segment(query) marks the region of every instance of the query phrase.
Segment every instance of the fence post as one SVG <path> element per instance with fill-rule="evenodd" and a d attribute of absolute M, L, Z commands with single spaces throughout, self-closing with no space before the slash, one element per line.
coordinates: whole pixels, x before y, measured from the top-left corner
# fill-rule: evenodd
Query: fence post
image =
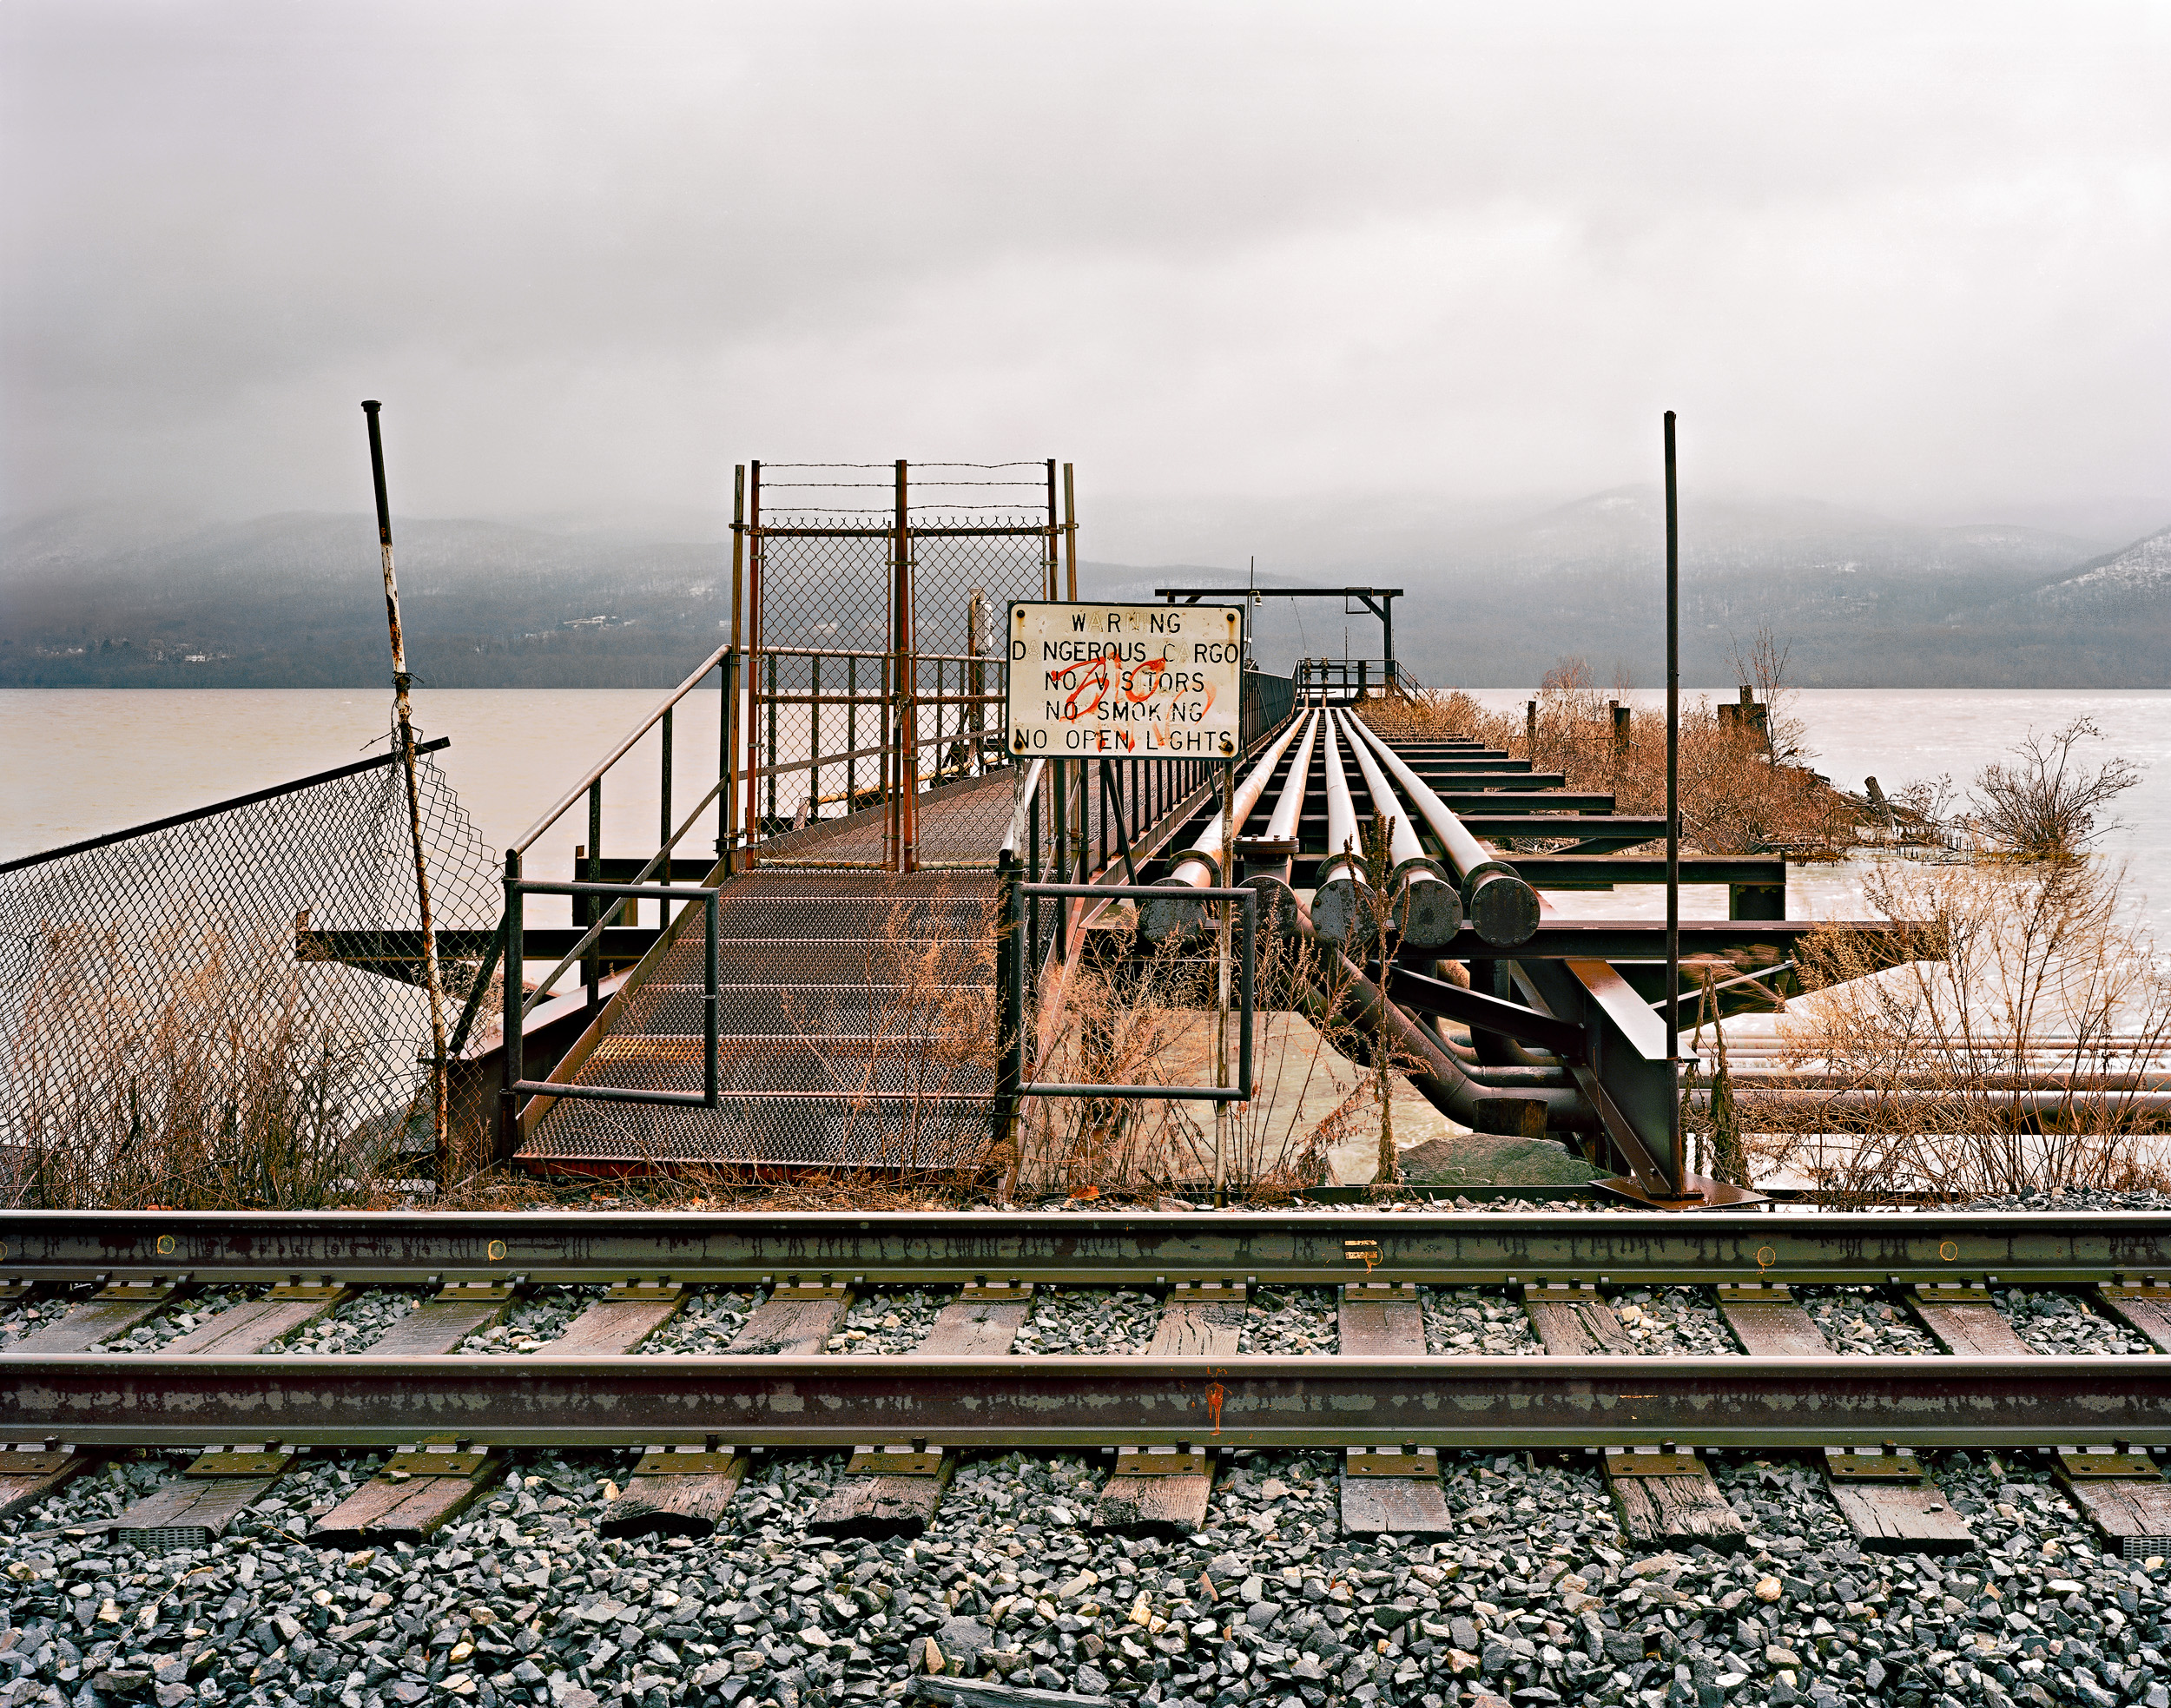
<path fill-rule="evenodd" d="M 738 653 L 734 650 L 719 663 L 720 708 L 718 771 L 722 784 L 718 793 L 716 854 L 725 876 L 737 869 L 732 825 L 737 808 L 737 772 L 734 742 L 736 717 Z"/>
<path fill-rule="evenodd" d="M 716 854 L 726 875 L 737 869 L 732 826 L 738 810 L 736 740 L 738 721 L 737 694 L 744 629 L 747 470 L 744 465 L 735 466 L 732 534 L 730 647 L 718 669 L 722 701 L 719 715 L 718 775 L 723 785 L 720 790 Z"/>
<path fill-rule="evenodd" d="M 1024 968 L 1020 913 L 1021 894 L 1014 850 L 1005 848 L 998 854 L 998 1052 L 995 1092 L 993 1142 L 997 1149 L 1017 1143 L 1015 1129 L 1020 1085 L 1023 1083 Z"/>
<path fill-rule="evenodd" d="M 505 951 L 502 962 L 504 1022 L 498 1130 L 499 1161 L 508 1160 L 518 1144 L 517 1095 L 512 1087 L 524 1077 L 524 910 L 521 893 L 522 858 L 518 849 L 508 849 L 505 855 Z"/>
<path fill-rule="evenodd" d="M 908 508 L 907 463 L 899 458 L 895 465 L 895 603 L 894 642 L 897 663 L 899 790 L 896 820 L 898 834 L 897 872 L 909 873 L 917 869 L 916 797 L 920 760 L 916 714 L 917 696 L 915 590 Z"/>
<path fill-rule="evenodd" d="M 603 881 L 602 842 L 602 780 L 599 775 L 591 785 L 589 801 L 589 836 L 586 879 L 591 882 Z M 588 1007 L 591 1012 L 600 1006 L 601 943 L 600 937 L 585 960 L 584 968 Z M 576 912 L 577 921 L 584 927 L 593 926 L 602 917 L 603 903 L 600 897 L 587 897 L 583 908 Z"/>

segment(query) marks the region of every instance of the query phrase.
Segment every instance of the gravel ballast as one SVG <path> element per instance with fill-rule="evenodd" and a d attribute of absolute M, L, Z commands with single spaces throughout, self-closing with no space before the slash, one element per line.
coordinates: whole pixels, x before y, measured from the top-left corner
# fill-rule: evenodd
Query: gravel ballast
<path fill-rule="evenodd" d="M 1544 1355 L 1544 1348 L 1521 1305 L 1503 1294 L 1475 1288 L 1426 1287 L 1420 1288 L 1428 1353 L 1436 1355 L 1507 1356 Z"/>
<path fill-rule="evenodd" d="M 2040 1472 L 1954 1454 L 1936 1470 L 1984 1546 L 1957 1559 L 1863 1554 L 1808 1465 L 1785 1460 L 1716 1459 L 1718 1482 L 1751 1532 L 1742 1553 L 1627 1547 L 1594 1471 L 1514 1455 L 1449 1455 L 1442 1479 L 1456 1533 L 1424 1544 L 1339 1537 L 1332 1454 L 1237 1454 L 1221 1473 L 1204 1531 L 1180 1542 L 1098 1536 L 1088 1528 L 1104 1464 L 1094 1455 L 990 1455 L 962 1465 L 933 1527 L 917 1541 L 828 1543 L 804 1533 L 842 1457 L 765 1456 L 749 1477 L 721 1533 L 703 1540 L 606 1540 L 595 1529 L 630 1454 L 517 1454 L 506 1484 L 421 1546 L 317 1552 L 300 1534 L 382 1462 L 378 1455 L 313 1455 L 213 1548 L 148 1557 L 92 1535 L 25 1534 L 107 1518 L 178 1468 L 171 1457 L 112 1466 L 4 1525 L 0 1705 L 412 1708 L 427 1703 L 792 1707 L 894 1698 L 938 1652 L 946 1674 L 1139 1702 L 1468 1705 L 1484 1694 L 1520 1703 L 2114 1703 L 2156 1705 L 2171 1682 L 2165 1565 L 2101 1556 L 2070 1507 Z"/>
<path fill-rule="evenodd" d="M 1861 1288 L 1805 1289 L 1797 1291 L 1798 1302 L 1816 1323 L 1833 1351 L 1841 1355 L 1937 1355 L 1939 1350 L 1932 1338 L 1897 1304 L 1878 1290 Z"/>
<path fill-rule="evenodd" d="M 965 1458 L 927 1534 L 911 1541 L 829 1541 L 806 1529 L 845 1464 L 841 1453 L 758 1454 L 719 1532 L 703 1540 L 609 1540 L 597 1524 L 635 1462 L 632 1451 L 521 1452 L 505 1482 L 424 1544 L 320 1552 L 303 1541 L 310 1526 L 383 1466 L 382 1454 L 311 1453 L 209 1549 L 145 1555 L 94 1529 L 179 1474 L 187 1454 L 113 1461 L 0 1526 L 0 1708 L 829 1708 L 902 1699 L 915 1670 L 1134 1703 L 1269 1708 L 1497 1708 L 1590 1703 L 1637 1708 L 1897 1704 L 1907 1708 L 2171 1706 L 2171 1568 L 2107 1553 L 2036 1458 L 1959 1453 L 1929 1455 L 1931 1472 L 1979 1545 L 1952 1558 L 1864 1553 L 1854 1542 L 1811 1457 L 1712 1454 L 1714 1478 L 1749 1533 L 1740 1553 L 1630 1546 L 1589 1457 L 1444 1454 L 1451 1536 L 1420 1542 L 1340 1535 L 1335 1454 L 1241 1451 L 1223 1459 L 1204 1529 L 1183 1540 L 1123 1540 L 1091 1530 L 1105 1454 L 991 1453 Z M 1161 1301 L 1143 1289 L 1040 1289 L 1017 1352 L 1145 1351 Z M 1496 1289 L 1422 1289 L 1428 1350 L 1439 1355 L 1534 1355 L 1541 1350 L 1518 1303 Z M 1734 1343 L 1702 1289 L 1640 1287 L 1609 1297 L 1633 1340 L 1652 1356 L 1730 1355 Z M 1935 1354 L 1930 1341 L 1886 1295 L 1871 1289 L 1802 1289 L 1798 1298 L 1838 1352 Z M 2145 1352 L 2124 1329 L 2068 1293 L 2000 1293 L 1997 1308 L 2039 1351 Z M 1331 1352 L 1333 1289 L 1261 1287 L 1245 1314 L 1245 1353 Z M 884 1290 L 857 1302 L 834 1338 L 835 1351 L 909 1353 L 950 1290 Z M 722 1352 L 761 1295 L 705 1287 L 643 1349 L 655 1355 Z M 543 1288 L 463 1351 L 539 1352 L 601 1289 Z M 379 1289 L 296 1336 L 287 1351 L 361 1351 L 420 1296 Z M 219 1289 L 123 1341 L 151 1349 L 255 1289 Z M 51 1312 L 0 1308 L 0 1348 Z M 2027 1209 L 2171 1208 L 2070 1197 Z"/>
<path fill-rule="evenodd" d="M 544 1350 L 592 1301 L 601 1298 L 606 1289 L 597 1287 L 541 1287 L 517 1300 L 499 1322 L 464 1339 L 456 1349 L 461 1355 L 530 1355 Z"/>

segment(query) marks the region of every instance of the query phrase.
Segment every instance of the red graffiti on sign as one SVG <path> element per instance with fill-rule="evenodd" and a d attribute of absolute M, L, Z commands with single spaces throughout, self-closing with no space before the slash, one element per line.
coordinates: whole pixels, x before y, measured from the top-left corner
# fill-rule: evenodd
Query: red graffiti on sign
<path fill-rule="evenodd" d="M 1171 697 L 1188 689 L 1202 696 L 1193 715 L 1194 720 L 1210 711 L 1217 696 L 1211 682 L 1192 684 L 1177 679 L 1173 659 L 1166 653 L 1116 670 L 1121 661 L 1103 657 L 1050 669 L 1046 674 L 1050 689 L 1063 695 L 1063 716 L 1067 722 L 1093 718 L 1113 690 L 1132 704 L 1143 704 L 1160 696 Z"/>
<path fill-rule="evenodd" d="M 1072 722 L 1095 716 L 1109 691 L 1112 660 L 1104 657 L 1047 671 L 1051 689 L 1064 695 L 1063 717 Z M 1092 699 L 1084 700 L 1089 691 Z"/>

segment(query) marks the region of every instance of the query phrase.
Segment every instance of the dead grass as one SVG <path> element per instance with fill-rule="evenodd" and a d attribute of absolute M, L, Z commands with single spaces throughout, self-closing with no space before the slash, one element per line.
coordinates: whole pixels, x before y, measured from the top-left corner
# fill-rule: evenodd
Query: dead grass
<path fill-rule="evenodd" d="M 362 1016 L 294 965 L 287 940 L 206 927 L 167 933 L 148 949 L 156 964 L 188 967 L 153 1006 L 137 1006 L 127 994 L 138 981 L 111 976 L 132 949 L 117 931 L 56 933 L 43 946 L 11 1045 L 9 1083 L 16 1089 L 8 1197 L 18 1207 L 308 1209 L 369 1198 L 379 1162 L 416 1111 L 383 1105 L 387 1065 Z M 423 1095 L 422 1121 L 428 1122 L 426 1084 L 415 1072 L 394 1068 Z"/>
<path fill-rule="evenodd" d="M 1664 815 L 1666 735 L 1663 708 L 1634 707 L 1626 747 L 1618 743 L 1610 702 L 1627 699 L 1627 689 L 1601 689 L 1584 660 L 1570 657 L 1556 664 L 1534 697 L 1538 706 L 1534 741 L 1527 717 L 1488 710 L 1465 692 L 1449 689 L 1365 702 L 1361 709 L 1368 723 L 1391 740 L 1465 735 L 1529 761 L 1534 770 L 1561 772 L 1569 790 L 1613 793 L 1619 814 Z M 1684 845 L 1711 854 L 1746 854 L 1782 847 L 1795 858 L 1835 856 L 1853 847 L 1861 808 L 1790 755 L 1799 754 L 1799 738 L 1783 715 L 1768 723 L 1784 742 L 1775 761 L 1773 737 L 1720 717 L 1719 708 L 1702 697 L 1684 703 L 1680 723 L 1679 774 Z"/>
<path fill-rule="evenodd" d="M 1168 1085 L 1212 1083 L 1216 944 L 1211 933 L 1144 945 L 1127 915 L 1117 928 L 1099 932 L 1069 985 L 1034 1078 L 1079 1083 Z M 1169 1191 L 1196 1191 L 1214 1179 L 1216 1121 L 1211 1103 L 1169 1099 L 1039 1098 L 1030 1101 L 1022 1126 L 1019 1191 L 1147 1199 Z M 1283 1197 L 1323 1180 L 1330 1123 L 1304 1124 L 1294 1116 L 1321 1068 L 1315 1054 L 1264 1049 L 1273 992 L 1288 988 L 1315 953 L 1304 940 L 1274 932 L 1263 916 L 1258 942 L 1257 1098 L 1229 1105 L 1220 1130 L 1222 1173 L 1226 1194 L 1240 1199 Z M 1232 1078 L 1238 1065 L 1237 1019 L 1232 999 L 1227 1047 Z"/>

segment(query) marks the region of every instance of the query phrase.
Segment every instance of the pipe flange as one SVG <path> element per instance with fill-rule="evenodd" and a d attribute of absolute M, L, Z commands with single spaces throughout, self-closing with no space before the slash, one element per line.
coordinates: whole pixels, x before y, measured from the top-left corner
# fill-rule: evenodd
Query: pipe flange
<path fill-rule="evenodd" d="M 1512 867 L 1502 861 L 1488 861 L 1466 874 L 1462 894 L 1464 909 L 1481 941 L 1495 947 L 1512 947 L 1528 941 L 1541 924 L 1541 911 L 1535 892 Z"/>

